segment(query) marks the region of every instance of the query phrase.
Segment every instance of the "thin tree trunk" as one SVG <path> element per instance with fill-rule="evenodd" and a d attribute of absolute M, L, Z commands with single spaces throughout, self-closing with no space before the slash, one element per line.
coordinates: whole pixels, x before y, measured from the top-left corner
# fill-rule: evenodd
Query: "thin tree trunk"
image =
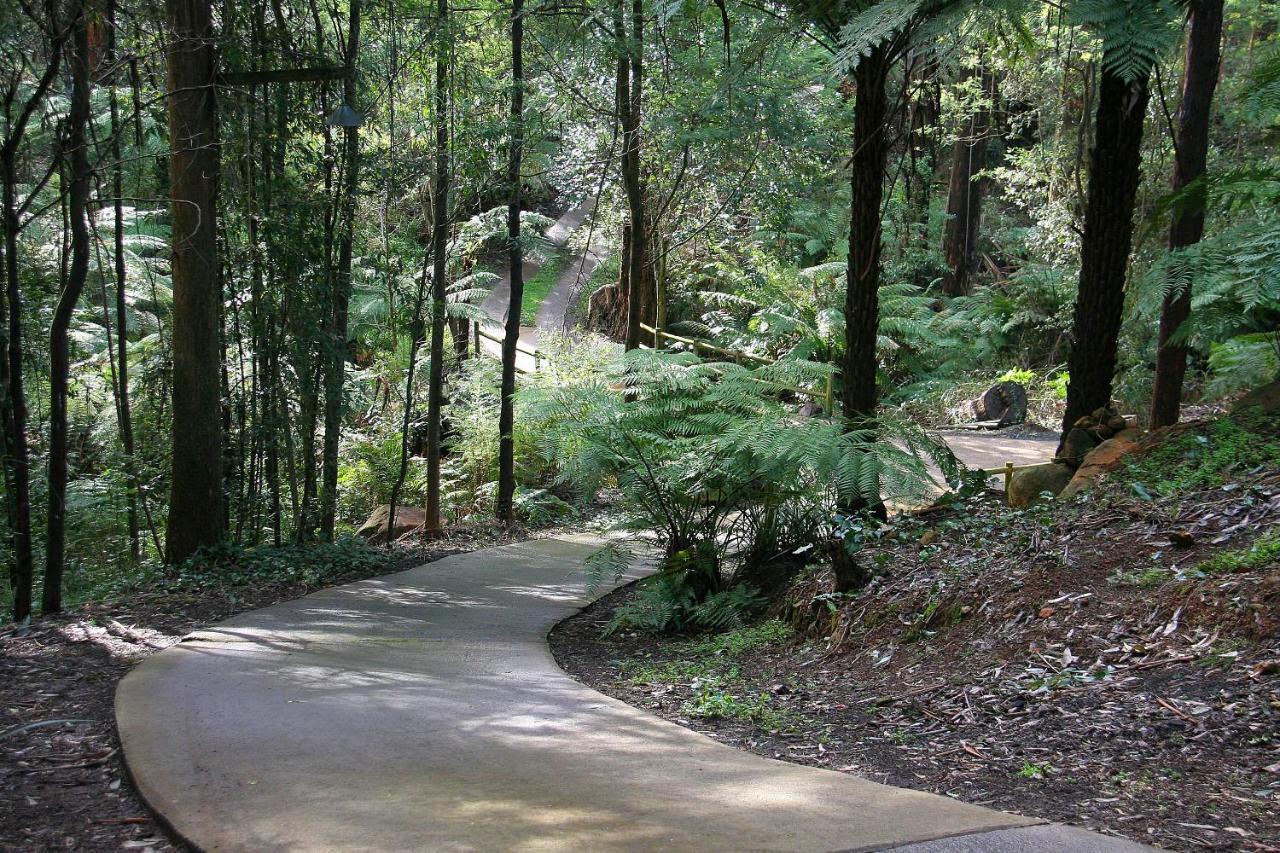
<path fill-rule="evenodd" d="M 325 427 L 323 449 L 323 480 L 321 492 L 321 536 L 326 541 L 332 541 L 335 533 L 338 471 L 338 448 L 344 410 L 344 384 L 347 355 L 348 311 L 351 289 L 351 276 L 356 199 L 360 162 L 358 126 L 345 126 L 344 131 L 344 193 L 342 205 L 342 220 L 337 271 L 333 296 L 329 359 L 325 393 Z M 358 54 L 360 31 L 360 0 L 351 0 L 349 8 L 349 29 L 347 49 L 347 75 L 344 81 L 344 103 L 354 108 L 356 97 L 355 66 Z"/>
<path fill-rule="evenodd" d="M 56 19 L 50 18 L 51 34 L 46 66 L 36 86 L 4 128 L 6 134 L 0 147 L 0 191 L 2 204 L 3 256 L 0 266 L 4 273 L 5 298 L 0 306 L 0 417 L 3 421 L 5 460 L 5 487 L 11 546 L 10 582 L 14 593 L 14 617 L 17 622 L 30 616 L 33 595 L 34 563 L 31 528 L 29 449 L 26 436 L 28 415 L 23 368 L 21 283 L 18 268 L 18 238 L 22 228 L 19 217 L 17 158 L 28 125 L 45 99 L 59 72 L 68 31 Z M 10 117 L 14 91 L 9 90 L 5 106 L 5 115 Z M 69 11 L 74 15 L 79 14 L 78 2 Z"/>
<path fill-rule="evenodd" d="M 168 69 L 173 295 L 172 468 L 166 558 L 171 563 L 182 562 L 199 548 L 219 541 L 225 523 L 223 433 L 220 422 L 222 345 L 220 332 L 222 295 L 219 276 L 216 213 L 216 180 L 219 170 L 216 92 L 216 68 L 210 0 L 167 0 L 169 32 Z"/>
<path fill-rule="evenodd" d="M 954 147 L 943 248 L 948 268 L 942 280 L 942 291 L 949 296 L 967 296 L 972 290 L 972 276 L 977 267 L 982 201 L 986 180 L 975 176 L 987 167 L 988 136 L 992 125 L 993 102 L 995 95 L 995 75 L 989 67 L 982 66 L 977 73 L 980 79 L 982 103 L 975 108 L 959 134 Z"/>
<path fill-rule="evenodd" d="M 424 260 L 414 305 L 410 332 L 411 336 L 409 357 L 405 390 L 404 413 L 401 428 L 401 440 L 399 466 L 397 477 L 390 494 L 388 514 L 388 544 L 396 529 L 396 520 L 399 504 L 399 496 L 407 476 L 409 453 L 409 436 L 412 419 L 414 382 L 418 358 L 424 338 L 423 311 L 428 270 Z"/>
<path fill-rule="evenodd" d="M 128 283 L 124 247 L 123 198 L 123 168 L 120 139 L 122 129 L 120 125 L 118 87 L 113 82 L 110 88 L 110 122 L 112 167 L 114 268 L 116 280 L 115 300 L 117 344 L 116 387 L 118 421 L 128 483 L 127 510 L 131 557 L 136 562 L 141 558 L 141 540 L 138 512 L 139 488 L 129 389 L 127 296 Z M 117 53 L 116 38 L 116 1 L 112 0 L 108 6 L 108 66 L 114 67 Z"/>
<path fill-rule="evenodd" d="M 515 371 L 523 297 L 523 259 L 520 218 L 522 201 L 521 171 L 524 127 L 523 104 L 523 0 L 512 0 L 511 36 L 512 74 L 508 178 L 511 194 L 508 209 L 508 237 L 510 245 L 510 295 L 502 347 L 502 364 L 499 427 L 499 474 L 496 504 L 496 515 L 499 522 L 509 527 L 514 523 L 515 468 L 514 457 L 514 415 Z"/>
<path fill-rule="evenodd" d="M 1176 192 L 1203 175 L 1206 169 L 1213 96 L 1217 85 L 1223 24 L 1223 0 L 1192 0 L 1190 8 L 1181 101 L 1178 113 L 1178 131 L 1172 187 Z M 1170 425 L 1178 421 L 1188 353 L 1185 343 L 1170 341 L 1190 316 L 1192 287 L 1170 287 L 1163 300 L 1160 324 L 1150 424 L 1153 428 Z M 1173 251 L 1199 242 L 1204 232 L 1205 211 L 1203 205 L 1174 211 L 1168 237 L 1169 250 Z"/>
<path fill-rule="evenodd" d="M 641 165 L 641 134 L 642 120 L 644 27 L 643 0 L 632 0 L 631 32 L 629 36 L 622 22 L 622 0 L 618 0 L 619 4 L 615 17 L 621 49 L 626 53 L 625 65 L 620 68 L 618 90 L 623 131 L 622 171 L 630 224 L 630 250 L 628 256 L 627 330 L 625 346 L 627 350 L 638 348 L 640 341 L 640 325 L 653 299 L 647 298 L 649 246 Z"/>
<path fill-rule="evenodd" d="M 65 564 L 66 493 L 68 477 L 68 388 L 70 367 L 69 330 L 72 317 L 87 279 L 91 250 L 88 217 L 91 172 L 89 164 L 87 130 L 90 108 L 89 47 L 85 14 L 77 12 L 68 61 L 71 72 L 71 95 L 65 135 L 65 154 L 69 157 L 70 179 L 68 198 L 71 252 L 67 276 L 60 293 L 50 326 L 50 440 L 48 462 L 48 505 L 45 576 L 42 591 L 41 610 L 45 614 L 60 612 L 62 605 L 62 582 Z"/>
<path fill-rule="evenodd" d="M 1149 68 L 1137 79 L 1127 81 L 1109 69 L 1104 56 L 1096 117 L 1095 143 L 1092 150 L 1081 254 L 1081 269 L 1073 323 L 1073 344 L 1068 363 L 1069 377 L 1066 411 L 1063 423 L 1063 436 L 1080 417 L 1110 404 L 1124 300 L 1127 269 L 1133 230 L 1133 216 L 1140 173 L 1143 126 L 1149 93 L 1148 84 Z"/>
<path fill-rule="evenodd" d="M 854 71 L 856 88 L 852 172 L 852 197 L 845 307 L 845 349 L 842 367 L 843 413 L 850 427 L 857 428 L 874 416 L 876 403 L 878 307 L 882 242 L 881 211 L 888 150 L 885 127 L 889 112 L 886 89 L 890 58 L 888 48 L 879 45 L 862 59 Z"/>
<path fill-rule="evenodd" d="M 430 532 L 441 528 L 440 476 L 444 367 L 444 336 L 447 307 L 447 249 L 448 235 L 449 149 L 448 120 L 449 111 L 448 84 L 449 11 L 448 0 L 438 0 L 435 74 L 436 166 L 433 204 L 434 208 L 432 245 L 433 263 L 431 312 L 431 343 L 428 384 L 427 439 L 428 486 L 427 491 L 426 526 Z"/>

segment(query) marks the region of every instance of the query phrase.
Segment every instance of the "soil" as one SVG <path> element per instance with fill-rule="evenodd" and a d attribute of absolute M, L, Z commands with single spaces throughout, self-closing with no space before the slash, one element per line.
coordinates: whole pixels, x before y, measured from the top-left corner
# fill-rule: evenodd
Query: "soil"
<path fill-rule="evenodd" d="M 113 701 L 117 682 L 135 665 L 189 633 L 239 613 L 310 594 L 319 587 L 281 581 L 256 586 L 182 593 L 143 590 L 115 602 L 88 605 L 38 620 L 25 628 L 0 628 L 0 789 L 0 851 L 170 851 L 187 849 L 168 836 L 136 794 L 124 769 L 114 719 Z M 328 586 L 401 570 L 486 545 L 462 534 L 416 546 L 399 545 L 381 566 L 328 578 Z"/>
<path fill-rule="evenodd" d="M 803 575 L 769 613 L 778 628 L 799 627 L 792 638 L 742 650 L 686 636 L 626 632 L 602 638 L 602 628 L 635 591 L 623 588 L 558 626 L 551 636 L 553 652 L 566 671 L 600 691 L 744 750 L 1104 832 L 1168 849 L 1280 851 L 1280 563 L 1202 577 L 1194 566 L 1226 549 L 1241 548 L 1280 524 L 1280 474 L 1272 470 L 1171 503 L 1088 498 L 1064 512 L 1007 510 L 990 496 L 902 520 L 863 552 L 880 570 L 870 587 L 855 596 L 835 595 L 829 571 Z"/>

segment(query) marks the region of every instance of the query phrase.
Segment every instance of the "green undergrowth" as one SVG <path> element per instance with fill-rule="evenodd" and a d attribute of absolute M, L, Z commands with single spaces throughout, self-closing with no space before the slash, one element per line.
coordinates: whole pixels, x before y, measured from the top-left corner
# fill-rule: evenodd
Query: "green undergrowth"
<path fill-rule="evenodd" d="M 1173 497 L 1200 490 L 1222 487 L 1235 477 L 1258 471 L 1280 467 L 1280 418 L 1265 415 L 1255 410 L 1216 419 L 1198 428 L 1176 433 L 1128 463 L 1127 478 L 1138 497 Z"/>
<path fill-rule="evenodd" d="M 1226 550 L 1200 563 L 1195 567 L 1195 571 L 1206 576 L 1213 575 L 1248 572 L 1274 565 L 1280 567 L 1280 532 L 1273 531 L 1259 538 L 1251 546 Z"/>
<path fill-rule="evenodd" d="M 278 584 L 300 585 L 311 588 L 392 570 L 395 565 L 394 554 L 371 547 L 360 539 L 344 538 L 334 543 L 248 548 L 226 544 L 203 550 L 177 567 L 168 567 L 153 561 L 138 564 L 118 563 L 106 568 L 90 568 L 85 564 L 73 564 L 69 569 L 64 590 L 64 606 L 71 607 L 120 599 L 140 591 L 154 591 L 168 593 L 205 593 L 219 589 L 233 597 L 236 590 Z M 5 584 L 0 605 L 6 615 L 12 612 L 12 592 Z M 37 583 L 35 598 L 39 601 L 40 589 Z"/>
<path fill-rule="evenodd" d="M 562 274 L 572 260 L 572 256 L 565 248 L 559 248 L 550 254 L 534 276 L 525 281 L 521 309 L 521 324 L 525 326 L 535 325 L 538 311 L 542 303 L 553 289 Z"/>
<path fill-rule="evenodd" d="M 682 713 L 704 719 L 730 719 L 749 722 L 765 731 L 782 731 L 794 728 L 798 719 L 767 693 L 753 695 L 746 690 L 740 675 L 739 662 L 749 654 L 789 642 L 795 636 L 792 627 L 779 620 L 770 620 L 759 624 L 669 645 L 672 659 L 662 661 L 634 658 L 618 662 L 619 670 L 629 682 L 636 685 L 659 684 L 687 684 L 692 694 L 682 707 Z"/>

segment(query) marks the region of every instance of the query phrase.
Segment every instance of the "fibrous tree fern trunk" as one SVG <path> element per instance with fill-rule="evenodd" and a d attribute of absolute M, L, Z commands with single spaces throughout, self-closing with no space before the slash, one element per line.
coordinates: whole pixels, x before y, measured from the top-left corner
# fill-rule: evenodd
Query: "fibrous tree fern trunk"
<path fill-rule="evenodd" d="M 842 367 L 843 414 L 851 426 L 859 426 L 875 415 L 877 362 L 876 356 L 882 240 L 881 212 L 885 172 L 889 147 L 885 131 L 889 110 L 886 88 L 892 56 L 888 45 L 879 45 L 860 61 L 853 73 L 856 89 L 852 168 L 852 198 L 845 303 L 845 349 Z"/>
<path fill-rule="evenodd" d="M 200 547 L 218 542 L 224 530 L 223 426 L 220 420 L 222 347 L 220 333 L 221 296 L 216 225 L 216 179 L 219 169 L 215 83 L 216 76 L 211 0 L 168 0 L 169 41 L 168 58 L 173 309 L 172 454 L 171 492 L 165 557 L 170 563 L 182 562 Z"/>
<path fill-rule="evenodd" d="M 1177 142 L 1172 187 L 1175 192 L 1203 175 L 1206 169 L 1212 102 L 1218 78 L 1223 22 L 1223 0 L 1192 0 L 1190 9 L 1181 100 L 1178 112 Z M 1187 359 L 1187 345 L 1170 340 L 1190 316 L 1192 294 L 1190 284 L 1183 288 L 1170 290 L 1163 300 L 1159 333 L 1154 386 L 1150 417 L 1151 427 L 1171 425 L 1178 421 Z M 1167 242 L 1171 251 L 1198 243 L 1204 232 L 1205 211 L 1201 203 L 1191 208 L 1174 210 Z"/>
<path fill-rule="evenodd" d="M 508 208 L 508 225 L 510 284 L 510 294 L 502 346 L 502 364 L 499 427 L 499 474 L 496 504 L 496 515 L 499 522 L 509 526 L 514 522 L 515 465 L 514 454 L 514 413 L 515 371 L 523 298 L 523 259 L 520 218 L 522 201 L 521 169 L 523 150 L 524 121 L 523 106 L 523 0 L 512 0 L 511 39 L 512 72 L 508 179 L 510 186 L 510 202 Z"/>
<path fill-rule="evenodd" d="M 642 320 L 652 312 L 653 304 L 649 258 L 648 224 L 641 164 L 641 143 L 643 88 L 644 11 L 643 0 L 631 0 L 631 29 L 628 34 L 624 19 L 624 0 L 618 0 L 615 9 L 615 24 L 619 53 L 617 88 L 618 108 L 623 137 L 621 167 L 627 203 L 630 232 L 626 296 L 627 306 L 626 349 L 639 347 Z"/>
<path fill-rule="evenodd" d="M 1073 343 L 1069 363 L 1069 381 L 1063 434 L 1082 416 L 1110 404 L 1124 300 L 1127 268 L 1132 239 L 1134 210 L 1140 172 L 1143 126 L 1148 99 L 1150 66 L 1127 78 L 1109 66 L 1104 56 L 1097 107 L 1095 140 L 1090 156 L 1090 169 L 1081 252 L 1081 268 L 1073 324 Z"/>

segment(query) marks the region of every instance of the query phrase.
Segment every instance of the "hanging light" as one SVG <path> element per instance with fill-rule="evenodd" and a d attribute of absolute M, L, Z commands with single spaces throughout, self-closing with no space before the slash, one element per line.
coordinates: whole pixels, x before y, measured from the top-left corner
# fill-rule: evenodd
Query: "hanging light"
<path fill-rule="evenodd" d="M 362 115 L 353 109 L 351 106 L 344 102 L 328 117 L 328 124 L 331 126 L 349 128 L 354 128 L 362 126 L 364 120 Z"/>

